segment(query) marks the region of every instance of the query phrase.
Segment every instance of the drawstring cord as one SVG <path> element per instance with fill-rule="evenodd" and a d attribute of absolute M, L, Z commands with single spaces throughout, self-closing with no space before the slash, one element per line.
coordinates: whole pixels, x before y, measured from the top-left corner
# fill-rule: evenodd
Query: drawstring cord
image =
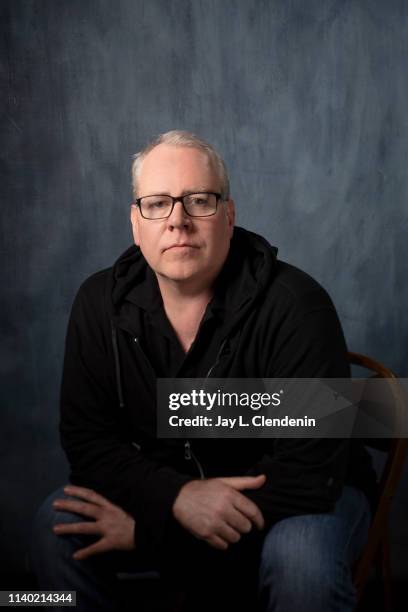
<path fill-rule="evenodd" d="M 124 401 L 122 385 L 121 378 L 121 374 L 119 354 L 117 338 L 117 331 L 114 325 L 113 321 L 111 321 L 112 343 L 114 356 L 115 366 L 116 381 L 119 399 L 119 404 L 120 408 L 124 408 L 125 404 Z"/>

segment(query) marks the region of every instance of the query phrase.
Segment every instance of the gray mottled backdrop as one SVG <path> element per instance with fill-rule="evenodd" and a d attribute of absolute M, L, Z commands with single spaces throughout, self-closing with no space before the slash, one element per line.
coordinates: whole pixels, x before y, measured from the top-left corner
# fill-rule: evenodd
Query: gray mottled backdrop
<path fill-rule="evenodd" d="M 1 543 L 11 567 L 22 571 L 31 514 L 44 495 L 66 479 L 67 470 L 57 437 L 58 396 L 66 323 L 74 293 L 86 275 L 109 265 L 132 241 L 128 219 L 131 155 L 156 133 L 176 128 L 191 129 L 217 146 L 228 163 L 240 224 L 257 231 L 279 247 L 281 257 L 310 272 L 329 290 L 338 308 L 350 348 L 372 355 L 407 377 L 408 228 L 407 117 L 408 81 L 408 9 L 405 0 L 284 0 L 268 1 L 254 0 L 2 0 L 1 5 L 1 220 L 1 372 Z M 395 557 L 405 554 L 408 538 L 405 518 L 408 483 L 406 478 L 395 508 Z"/>

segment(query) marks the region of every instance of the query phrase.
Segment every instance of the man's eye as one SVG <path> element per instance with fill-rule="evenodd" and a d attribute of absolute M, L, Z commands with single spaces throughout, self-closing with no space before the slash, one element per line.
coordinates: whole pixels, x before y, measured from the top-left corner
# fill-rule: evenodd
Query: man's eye
<path fill-rule="evenodd" d="M 158 200 L 150 202 L 148 204 L 149 209 L 161 209 L 166 207 L 167 205 L 168 207 L 168 202 L 164 200 Z"/>
<path fill-rule="evenodd" d="M 202 206 L 203 205 L 207 205 L 208 203 L 208 198 L 202 197 L 194 197 L 196 198 L 192 198 L 191 203 L 194 205 Z"/>

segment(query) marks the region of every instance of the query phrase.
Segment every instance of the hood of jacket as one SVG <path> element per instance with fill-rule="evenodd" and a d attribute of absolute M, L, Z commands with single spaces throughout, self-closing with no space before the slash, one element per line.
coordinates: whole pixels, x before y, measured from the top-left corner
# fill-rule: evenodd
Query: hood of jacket
<path fill-rule="evenodd" d="M 277 248 L 272 246 L 262 236 L 239 227 L 235 227 L 229 253 L 222 269 L 215 282 L 213 298 L 210 303 L 210 312 L 216 316 L 219 311 L 223 311 L 223 337 L 227 337 L 249 311 L 256 305 L 272 282 L 276 269 Z M 127 301 L 146 311 L 152 311 L 162 306 L 162 300 L 155 274 L 148 265 L 139 247 L 133 245 L 120 256 L 112 268 L 111 285 L 111 305 L 113 318 L 122 321 Z"/>

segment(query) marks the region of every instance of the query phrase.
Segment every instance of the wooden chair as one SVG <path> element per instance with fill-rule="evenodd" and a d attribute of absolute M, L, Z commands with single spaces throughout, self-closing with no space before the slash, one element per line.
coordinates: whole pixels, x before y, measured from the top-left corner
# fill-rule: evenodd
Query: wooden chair
<path fill-rule="evenodd" d="M 366 545 L 361 556 L 353 568 L 353 579 L 357 594 L 357 602 L 361 601 L 364 589 L 371 570 L 374 566 L 381 579 L 384 597 L 384 611 L 392 612 L 392 597 L 390 560 L 388 536 L 388 518 L 391 505 L 403 469 L 407 451 L 408 439 L 395 438 L 386 440 L 367 440 L 366 445 L 386 452 L 386 461 L 379 482 L 379 495 Z M 370 370 L 375 378 L 384 378 L 389 380 L 391 397 L 396 406 L 408 410 L 407 406 L 396 377 L 392 371 L 380 363 L 366 356 L 355 353 L 349 353 L 349 360 L 351 364 Z"/>

